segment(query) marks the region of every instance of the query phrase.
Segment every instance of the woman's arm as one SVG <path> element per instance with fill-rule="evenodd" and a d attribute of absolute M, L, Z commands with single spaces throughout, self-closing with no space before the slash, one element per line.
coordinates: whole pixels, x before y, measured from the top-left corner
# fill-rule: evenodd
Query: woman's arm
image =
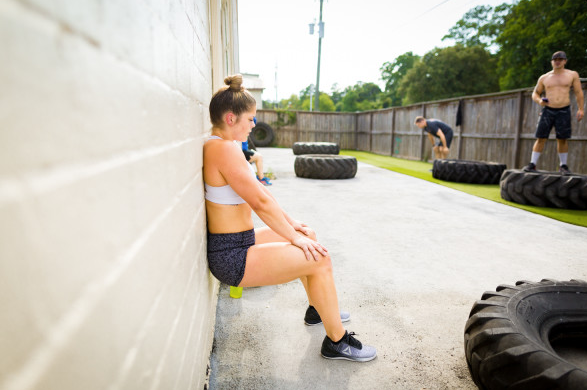
<path fill-rule="evenodd" d="M 284 209 L 280 207 L 281 211 L 283 214 L 288 223 L 295 229 L 293 230 L 299 231 L 306 235 L 310 234 L 311 230 L 308 226 L 308 225 L 302 222 L 296 220 L 289 216 Z M 266 194 L 272 198 L 276 203 L 278 203 L 277 201 L 271 192 L 264 186 L 262 186 L 262 188 Z"/>
<path fill-rule="evenodd" d="M 307 258 L 317 260 L 316 251 L 326 256 L 327 252 L 322 245 L 297 232 L 295 228 L 295 222 L 281 208 L 273 196 L 251 173 L 245 158 L 239 149 L 228 143 L 222 143 L 215 153 L 214 162 L 222 176 L 238 195 L 244 199 L 264 223 L 281 236 L 304 251 Z"/>

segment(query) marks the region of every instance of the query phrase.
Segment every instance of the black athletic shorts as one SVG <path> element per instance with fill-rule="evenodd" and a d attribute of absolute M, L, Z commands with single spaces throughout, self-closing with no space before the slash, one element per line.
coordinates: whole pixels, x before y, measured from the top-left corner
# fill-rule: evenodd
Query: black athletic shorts
<path fill-rule="evenodd" d="M 209 269 L 216 278 L 223 283 L 232 286 L 238 286 L 244 276 L 247 253 L 249 248 L 255 244 L 255 231 L 252 229 L 247 231 L 235 233 L 231 233 L 215 234 L 208 232 L 207 239 L 207 253 Z"/>
<path fill-rule="evenodd" d="M 449 132 L 451 133 L 444 134 L 445 136 L 447 148 L 451 149 L 450 148 L 452 141 L 453 136 L 453 132 Z M 438 144 L 437 142 L 436 146 L 443 146 L 442 143 L 443 142 L 439 139 Z"/>
<path fill-rule="evenodd" d="M 245 156 L 247 161 L 250 161 L 251 158 L 254 154 L 255 153 L 251 150 L 243 150 L 243 152 Z"/>
<path fill-rule="evenodd" d="M 538 138 L 548 138 L 552 128 L 554 126 L 557 139 L 567 139 L 571 138 L 571 112 L 570 105 L 562 108 L 555 108 L 545 107 L 542 109 L 536 130 L 535 137 Z"/>

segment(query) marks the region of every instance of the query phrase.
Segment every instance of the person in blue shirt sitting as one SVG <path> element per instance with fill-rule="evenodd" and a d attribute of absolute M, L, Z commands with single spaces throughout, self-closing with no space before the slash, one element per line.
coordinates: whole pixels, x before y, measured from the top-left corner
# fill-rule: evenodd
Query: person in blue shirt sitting
<path fill-rule="evenodd" d="M 272 185 L 268 177 L 264 176 L 263 169 L 263 156 L 257 151 L 253 149 L 249 149 L 249 140 L 242 142 L 242 149 L 244 154 L 246 158 L 249 163 L 254 163 L 256 167 L 257 171 L 257 177 L 258 181 L 262 183 L 263 185 L 268 186 Z M 254 118 L 254 123 L 256 126 L 256 118 Z"/>

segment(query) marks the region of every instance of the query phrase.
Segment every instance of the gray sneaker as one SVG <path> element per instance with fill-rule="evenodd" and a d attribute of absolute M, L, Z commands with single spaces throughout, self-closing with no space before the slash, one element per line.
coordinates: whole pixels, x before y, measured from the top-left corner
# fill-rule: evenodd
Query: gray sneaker
<path fill-rule="evenodd" d="M 331 359 L 341 359 L 360 362 L 366 362 L 372 360 L 376 357 L 376 349 L 371 346 L 364 345 L 354 337 L 355 333 L 353 332 L 349 333 L 345 331 L 345 335 L 343 337 L 338 343 L 334 343 L 328 336 L 325 336 L 321 350 L 321 354 L 324 358 Z"/>
<path fill-rule="evenodd" d="M 317 325 L 323 323 L 317 311 L 313 306 L 309 306 L 305 314 L 304 323 L 309 326 Z M 350 321 L 350 313 L 344 311 L 340 311 L 341 322 L 346 322 Z"/>

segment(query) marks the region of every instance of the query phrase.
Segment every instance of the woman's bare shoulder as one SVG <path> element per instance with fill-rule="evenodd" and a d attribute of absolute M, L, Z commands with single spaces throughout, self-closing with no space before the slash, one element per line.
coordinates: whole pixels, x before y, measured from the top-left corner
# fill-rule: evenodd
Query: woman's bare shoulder
<path fill-rule="evenodd" d="M 230 141 L 218 139 L 213 139 L 207 141 L 204 145 L 204 153 L 208 153 L 215 156 L 220 155 L 226 154 L 226 153 L 230 154 L 235 149 L 234 143 Z"/>
<path fill-rule="evenodd" d="M 219 168 L 234 166 L 240 158 L 244 159 L 244 155 L 234 142 L 223 140 L 214 140 L 207 142 L 204 146 L 204 166 L 206 164 L 215 166 Z"/>

